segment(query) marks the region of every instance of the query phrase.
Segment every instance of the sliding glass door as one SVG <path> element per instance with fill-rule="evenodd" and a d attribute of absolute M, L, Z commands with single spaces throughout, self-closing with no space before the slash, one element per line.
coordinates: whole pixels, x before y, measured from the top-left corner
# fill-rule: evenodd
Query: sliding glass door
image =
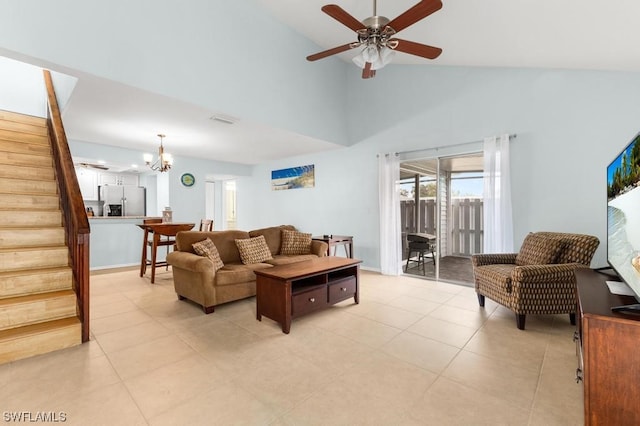
<path fill-rule="evenodd" d="M 469 154 L 407 160 L 400 162 L 400 204 L 401 217 L 400 221 L 403 252 L 403 269 L 405 273 L 429 278 L 463 283 L 468 284 L 472 283 L 471 254 L 482 252 L 482 152 Z"/>

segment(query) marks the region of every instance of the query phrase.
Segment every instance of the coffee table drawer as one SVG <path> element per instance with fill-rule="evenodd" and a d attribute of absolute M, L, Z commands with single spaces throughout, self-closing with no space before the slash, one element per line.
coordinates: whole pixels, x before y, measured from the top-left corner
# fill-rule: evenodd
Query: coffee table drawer
<path fill-rule="evenodd" d="M 329 295 L 329 305 L 349 298 L 355 296 L 356 292 L 356 278 L 352 276 L 335 281 L 329 284 L 328 297 Z"/>
<path fill-rule="evenodd" d="M 327 306 L 327 298 L 326 287 L 324 286 L 312 290 L 309 290 L 292 295 L 292 315 L 295 316 L 301 315 Z"/>

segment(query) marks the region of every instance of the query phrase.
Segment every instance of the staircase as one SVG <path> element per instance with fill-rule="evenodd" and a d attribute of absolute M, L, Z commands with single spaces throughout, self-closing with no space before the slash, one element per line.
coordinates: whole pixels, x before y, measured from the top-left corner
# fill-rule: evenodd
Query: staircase
<path fill-rule="evenodd" d="M 47 127 L 47 119 L 0 111 L 0 364 L 7 362 L 80 344 L 82 340 L 81 325 L 77 311 L 77 298 L 73 286 L 73 276 L 69 261 L 69 250 L 65 243 L 65 233 Z"/>

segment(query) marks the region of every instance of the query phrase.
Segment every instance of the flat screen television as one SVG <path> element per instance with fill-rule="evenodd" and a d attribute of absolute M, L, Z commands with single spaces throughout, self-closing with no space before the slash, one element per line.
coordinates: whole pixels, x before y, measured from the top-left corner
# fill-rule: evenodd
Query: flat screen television
<path fill-rule="evenodd" d="M 607 167 L 607 261 L 619 276 L 634 292 L 637 300 L 640 300 L 640 132 L 631 141 L 623 150 Z M 640 313 L 640 303 L 611 308 L 615 311 L 630 311 Z"/>

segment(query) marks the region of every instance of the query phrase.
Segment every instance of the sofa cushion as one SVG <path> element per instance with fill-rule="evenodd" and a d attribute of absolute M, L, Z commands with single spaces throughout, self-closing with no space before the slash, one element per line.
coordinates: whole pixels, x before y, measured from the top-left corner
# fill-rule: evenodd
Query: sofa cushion
<path fill-rule="evenodd" d="M 187 231 L 179 232 L 176 236 L 176 244 L 177 250 L 186 252 L 195 253 L 192 244 L 208 238 L 214 243 L 224 264 L 235 262 L 241 262 L 239 251 L 235 243 L 235 239 L 242 239 L 249 238 L 249 233 L 245 231 L 235 230 L 226 230 L 224 231 L 214 231 L 210 232 L 196 231 Z"/>
<path fill-rule="evenodd" d="M 209 258 L 213 262 L 214 270 L 217 271 L 224 266 L 224 264 L 216 247 L 212 241 L 208 238 L 204 240 L 193 244 L 192 245 L 194 250 L 198 255 Z"/>
<path fill-rule="evenodd" d="M 479 266 L 474 269 L 474 274 L 476 282 L 485 283 L 490 283 L 503 290 L 510 293 L 512 289 L 512 273 L 516 265 L 512 264 L 490 264 L 492 265 Z"/>
<path fill-rule="evenodd" d="M 297 255 L 293 256 L 283 255 L 277 255 L 272 258 L 274 259 L 267 260 L 264 262 L 275 266 L 280 265 L 294 263 L 314 259 L 318 259 L 318 256 L 314 254 L 309 254 L 305 255 Z"/>
<path fill-rule="evenodd" d="M 297 231 L 282 229 L 282 240 L 279 254 L 284 255 L 302 255 L 311 253 L 311 247 L 312 235 L 309 233 L 304 233 Z"/>
<path fill-rule="evenodd" d="M 250 237 L 264 236 L 270 251 L 272 255 L 278 254 L 281 247 L 281 233 L 283 229 L 290 230 L 296 230 L 294 226 L 290 225 L 282 225 L 278 226 L 270 227 L 250 231 L 249 234 Z"/>
<path fill-rule="evenodd" d="M 227 264 L 216 273 L 215 281 L 218 286 L 232 285 L 257 280 L 254 271 L 260 269 L 270 268 L 274 266 L 266 263 L 255 263 L 250 265 L 238 264 Z"/>
<path fill-rule="evenodd" d="M 563 247 L 563 243 L 558 240 L 544 237 L 531 232 L 526 237 L 516 258 L 515 262 L 517 266 L 533 265 L 550 264 L 555 263 Z"/>
<path fill-rule="evenodd" d="M 259 235 L 261 236 L 245 239 L 236 239 L 235 241 L 240 254 L 241 262 L 246 265 L 263 262 L 266 260 L 272 259 L 272 255 L 267 244 L 264 235 Z"/>

